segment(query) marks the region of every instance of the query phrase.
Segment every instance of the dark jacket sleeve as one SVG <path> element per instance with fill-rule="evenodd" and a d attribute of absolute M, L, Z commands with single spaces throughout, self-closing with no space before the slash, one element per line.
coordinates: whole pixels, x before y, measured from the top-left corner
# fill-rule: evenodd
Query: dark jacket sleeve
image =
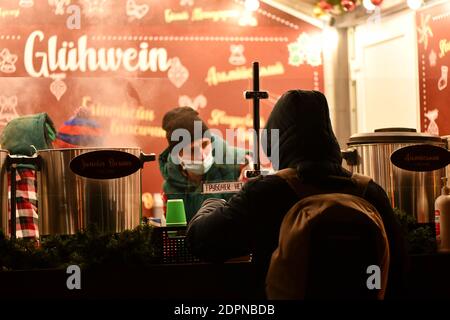
<path fill-rule="evenodd" d="M 190 222 L 188 226 L 187 241 L 195 255 L 210 261 L 223 261 L 227 259 L 252 253 L 255 261 L 263 261 L 267 264 L 278 243 L 280 225 L 284 216 L 297 200 L 297 196 L 283 179 L 277 176 L 271 175 L 257 178 L 246 183 L 240 191 L 227 202 L 215 199 L 210 199 L 204 202 L 201 208 Z"/>
<path fill-rule="evenodd" d="M 190 222 L 188 227 L 187 236 L 187 241 L 193 254 L 204 259 L 214 261 L 223 261 L 229 258 L 244 255 L 250 253 L 250 235 L 247 234 L 249 223 L 249 203 L 247 200 L 247 190 L 241 190 L 238 194 L 231 198 L 229 203 L 222 199 L 209 199 L 205 201 L 200 209 Z"/>

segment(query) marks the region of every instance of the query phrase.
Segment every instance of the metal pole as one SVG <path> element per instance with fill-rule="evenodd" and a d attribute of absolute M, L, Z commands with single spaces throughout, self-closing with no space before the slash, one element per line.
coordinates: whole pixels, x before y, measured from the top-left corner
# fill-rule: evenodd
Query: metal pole
<path fill-rule="evenodd" d="M 268 92 L 264 91 L 259 91 L 259 62 L 253 62 L 253 91 L 245 91 L 244 93 L 245 99 L 253 99 L 253 125 L 255 132 L 255 137 L 254 146 L 253 150 L 255 151 L 253 169 L 246 172 L 246 178 L 258 177 L 261 173 L 260 166 L 260 135 L 260 99 L 268 99 Z"/>
<path fill-rule="evenodd" d="M 260 168 L 260 148 L 259 144 L 260 124 L 260 105 L 259 96 L 255 97 L 253 105 L 253 124 L 255 132 L 255 155 L 254 170 L 259 172 Z M 253 90 L 255 93 L 259 93 L 259 62 L 253 62 Z"/>

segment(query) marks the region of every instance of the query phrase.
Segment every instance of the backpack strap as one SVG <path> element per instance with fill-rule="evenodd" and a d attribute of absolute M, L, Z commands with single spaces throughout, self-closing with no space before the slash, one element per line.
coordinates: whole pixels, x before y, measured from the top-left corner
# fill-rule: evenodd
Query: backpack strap
<path fill-rule="evenodd" d="M 365 198 L 367 190 L 369 184 L 372 180 L 372 178 L 368 176 L 362 175 L 357 173 L 353 173 L 352 178 L 351 176 L 352 181 L 356 184 L 357 188 L 358 194 L 360 197 Z"/>
<path fill-rule="evenodd" d="M 313 186 L 301 183 L 297 175 L 297 171 L 292 168 L 287 168 L 281 170 L 276 173 L 276 175 L 284 179 L 289 185 L 299 198 L 304 198 L 311 195 L 323 193 L 325 191 Z M 350 178 L 353 183 L 357 187 L 345 188 L 339 192 L 353 194 L 365 198 L 368 186 L 372 178 L 360 174 L 354 173 Z M 340 179 L 349 180 L 349 178 L 341 177 L 332 177 L 335 179 Z M 332 192 L 331 190 L 328 192 Z"/>
<path fill-rule="evenodd" d="M 290 168 L 280 170 L 275 174 L 280 177 L 286 181 L 299 198 L 305 198 L 305 197 L 319 193 L 322 193 L 317 189 L 312 186 L 304 184 L 301 183 L 297 175 L 297 173 L 296 169 Z"/>

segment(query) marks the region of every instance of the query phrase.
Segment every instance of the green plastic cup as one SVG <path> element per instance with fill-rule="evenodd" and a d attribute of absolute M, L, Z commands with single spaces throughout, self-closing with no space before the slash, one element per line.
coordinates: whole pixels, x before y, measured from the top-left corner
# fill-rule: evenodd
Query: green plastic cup
<path fill-rule="evenodd" d="M 169 199 L 168 201 L 167 199 L 166 216 L 166 225 L 169 226 L 185 226 L 187 225 L 184 204 L 183 199 Z"/>

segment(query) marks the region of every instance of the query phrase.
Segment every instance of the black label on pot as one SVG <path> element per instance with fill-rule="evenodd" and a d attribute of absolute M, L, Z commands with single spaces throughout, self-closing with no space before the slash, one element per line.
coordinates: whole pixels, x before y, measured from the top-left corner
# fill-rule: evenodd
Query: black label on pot
<path fill-rule="evenodd" d="M 98 150 L 100 151 L 95 151 L 84 153 L 72 159 L 70 165 L 71 170 L 76 174 L 87 178 L 100 179 L 111 179 L 124 177 L 134 173 L 141 168 L 141 162 L 139 158 L 129 153 L 116 150 Z"/>
<path fill-rule="evenodd" d="M 397 150 L 391 154 L 391 162 L 396 166 L 403 169 L 411 171 L 430 171 L 440 169 L 446 166 L 449 162 L 449 153 L 447 149 L 432 145 L 423 144 L 419 145 L 416 145 L 404 147 Z"/>

